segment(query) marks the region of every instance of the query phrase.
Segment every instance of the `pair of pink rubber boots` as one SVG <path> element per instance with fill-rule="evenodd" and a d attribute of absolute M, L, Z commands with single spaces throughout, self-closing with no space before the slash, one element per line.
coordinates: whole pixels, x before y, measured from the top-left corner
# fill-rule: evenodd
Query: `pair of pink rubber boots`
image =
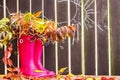
<path fill-rule="evenodd" d="M 20 58 L 20 70 L 23 75 L 28 76 L 41 77 L 54 76 L 55 74 L 54 72 L 46 70 L 43 66 L 42 63 L 42 51 L 43 47 L 42 42 L 40 39 L 34 40 L 36 41 L 31 41 L 32 36 L 22 35 L 20 39 L 18 39 L 19 43 L 18 41 L 18 46 Z"/>

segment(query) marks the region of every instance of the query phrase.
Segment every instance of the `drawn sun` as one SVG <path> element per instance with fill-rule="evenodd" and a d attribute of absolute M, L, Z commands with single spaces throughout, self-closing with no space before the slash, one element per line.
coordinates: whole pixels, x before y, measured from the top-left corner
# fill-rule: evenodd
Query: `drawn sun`
<path fill-rule="evenodd" d="M 93 27 L 95 23 L 94 18 L 94 0 L 86 0 L 84 3 L 84 7 L 85 19 L 84 17 L 86 29 L 91 28 Z M 81 1 L 79 0 L 70 0 L 70 5 L 71 11 L 70 16 L 71 14 L 71 23 L 76 25 L 78 27 L 82 26 L 81 25 Z M 65 17 L 61 19 L 60 17 L 58 21 L 58 22 L 60 25 L 63 24 L 67 24 L 67 15 L 66 17 L 67 12 L 67 8 L 65 8 L 67 4 L 67 1 L 69 0 L 58 0 L 58 5 L 61 5 L 59 6 L 63 8 L 58 8 L 58 15 L 63 17 L 63 16 Z M 102 30 L 102 28 L 98 25 L 100 24 L 97 25 L 100 30 Z"/>

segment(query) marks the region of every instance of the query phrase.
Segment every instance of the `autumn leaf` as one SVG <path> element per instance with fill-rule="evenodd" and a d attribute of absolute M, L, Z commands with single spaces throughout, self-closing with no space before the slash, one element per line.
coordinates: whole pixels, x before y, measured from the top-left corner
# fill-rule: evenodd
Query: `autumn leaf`
<path fill-rule="evenodd" d="M 1 28 L 5 26 L 1 26 L 2 25 L 6 25 L 6 23 L 10 21 L 8 18 L 3 18 L 0 20 L 0 29 Z"/>
<path fill-rule="evenodd" d="M 0 33 L 0 42 L 4 45 L 6 45 L 12 38 L 12 33 L 7 31 L 4 31 Z"/>
<path fill-rule="evenodd" d="M 40 11 L 36 12 L 35 14 L 32 14 L 36 17 L 39 17 L 40 16 L 42 12 Z"/>
<path fill-rule="evenodd" d="M 10 78 L 15 74 L 11 73 L 9 73 L 5 75 L 5 78 Z"/>
<path fill-rule="evenodd" d="M 7 64 L 10 66 L 14 65 L 13 64 L 12 60 L 10 59 L 6 60 L 9 62 Z"/>
<path fill-rule="evenodd" d="M 4 64 L 7 64 L 7 58 L 5 57 L 3 57 L 2 60 Z"/>
<path fill-rule="evenodd" d="M 4 63 L 5 64 L 9 65 L 10 66 L 14 65 L 13 64 L 12 60 L 10 59 L 9 59 L 11 55 L 12 49 L 12 44 L 10 44 L 4 52 L 4 56 L 2 60 Z"/>
<path fill-rule="evenodd" d="M 58 74 L 61 74 L 68 68 L 66 67 L 62 68 L 58 71 Z"/>
<path fill-rule="evenodd" d="M 35 30 L 40 33 L 43 33 L 44 29 L 45 31 L 46 26 L 44 22 L 42 21 L 36 20 L 33 22 L 33 26 L 35 26 Z"/>
<path fill-rule="evenodd" d="M 4 47 L 3 46 L 2 42 L 1 44 L 0 42 L 0 48 Z"/>
<path fill-rule="evenodd" d="M 13 68 L 9 67 L 11 68 L 7 68 L 7 69 L 9 72 L 13 72 Z"/>
<path fill-rule="evenodd" d="M 58 40 L 57 35 L 55 32 L 52 34 L 51 33 L 53 41 L 57 41 Z"/>
<path fill-rule="evenodd" d="M 13 63 L 11 59 L 4 57 L 3 56 L 2 62 L 3 60 L 4 64 L 11 66 L 13 65 Z"/>
<path fill-rule="evenodd" d="M 35 72 L 40 73 L 41 72 L 45 72 L 42 70 L 35 70 Z"/>
<path fill-rule="evenodd" d="M 29 12 L 25 14 L 23 18 L 24 18 L 26 22 L 30 21 L 32 16 L 33 15 Z"/>
<path fill-rule="evenodd" d="M 11 43 L 10 46 L 8 48 L 9 52 L 12 52 L 12 48 L 13 50 L 12 45 Z"/>
<path fill-rule="evenodd" d="M 68 73 L 67 76 L 70 77 L 74 77 L 75 75 L 71 73 Z"/>
<path fill-rule="evenodd" d="M 12 68 L 10 67 L 6 69 L 10 72 L 14 72 L 15 71 L 19 72 L 20 69 L 18 68 Z"/>

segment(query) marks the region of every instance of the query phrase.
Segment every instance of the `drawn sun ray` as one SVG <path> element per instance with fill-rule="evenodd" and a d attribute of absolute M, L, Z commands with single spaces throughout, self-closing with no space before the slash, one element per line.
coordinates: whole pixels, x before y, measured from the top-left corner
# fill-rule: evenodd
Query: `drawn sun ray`
<path fill-rule="evenodd" d="M 90 24 L 90 21 L 87 19 L 86 18 L 86 23 Z"/>
<path fill-rule="evenodd" d="M 89 9 L 85 11 L 89 12 L 90 11 L 95 11 L 92 9 Z"/>
<path fill-rule="evenodd" d="M 86 18 L 89 20 L 94 24 L 96 23 L 90 18 L 88 17 Z M 98 24 L 97 26 L 102 32 L 103 30 Z"/>
<path fill-rule="evenodd" d="M 87 31 L 88 30 L 87 23 L 85 23 L 85 27 Z"/>
<path fill-rule="evenodd" d="M 92 0 L 90 3 L 85 6 L 85 9 L 88 9 L 94 2 L 94 0 Z"/>
<path fill-rule="evenodd" d="M 87 15 L 92 14 L 94 14 L 94 12 L 87 12 Z"/>
<path fill-rule="evenodd" d="M 89 2 L 89 0 L 87 0 L 84 5 L 85 8 Z"/>

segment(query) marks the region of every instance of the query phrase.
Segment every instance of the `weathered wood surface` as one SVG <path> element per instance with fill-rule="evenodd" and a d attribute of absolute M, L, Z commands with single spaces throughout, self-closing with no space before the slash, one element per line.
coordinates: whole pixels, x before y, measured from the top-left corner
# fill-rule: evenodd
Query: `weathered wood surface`
<path fill-rule="evenodd" d="M 107 0 L 96 0 L 98 1 L 97 5 L 98 13 L 98 23 L 103 30 L 102 32 L 99 28 L 98 31 L 98 45 L 99 63 L 98 70 L 100 75 L 107 75 L 108 73 L 108 52 L 107 29 Z M 119 4 L 120 6 L 120 1 L 118 0 L 110 0 L 111 2 L 111 42 L 112 48 L 111 46 L 112 60 L 112 74 L 116 75 L 120 75 L 120 33 L 119 35 L 120 31 L 120 9 Z M 86 74 L 91 75 L 91 74 L 94 75 L 95 73 L 95 45 L 94 28 L 94 24 L 89 23 L 91 24 L 86 28 L 85 29 L 85 48 Z M 74 43 L 74 45 L 72 45 L 72 73 L 77 74 L 81 73 L 81 40 L 78 40 L 80 41 Z M 46 46 L 45 52 L 46 67 L 47 69 L 55 71 L 55 52 L 54 45 L 50 44 L 48 45 L 50 46 Z M 68 60 L 67 41 L 64 42 L 66 43 L 59 44 L 59 68 L 68 66 Z M 58 2 L 58 22 L 62 22 L 67 21 L 67 2 L 65 1 L 63 2 Z M 54 0 L 44 0 L 45 2 L 45 16 L 49 19 L 55 20 L 54 17 Z M 78 11 L 76 16 L 75 20 L 71 21 L 71 23 L 76 24 L 77 23 L 81 30 L 80 22 L 79 24 L 81 17 L 80 8 L 79 6 L 77 10 L 75 5 L 72 1 L 71 4 L 71 18 L 74 17 L 75 13 L 76 10 Z M 20 0 L 20 10 L 21 12 L 25 12 L 29 11 L 29 0 Z M 32 0 L 32 11 L 35 12 L 42 9 L 41 6 L 41 0 Z M 7 6 L 10 12 L 16 12 L 16 0 L 7 0 Z M 0 73 L 4 73 L 4 65 L 2 61 L 0 61 Z M 17 64 L 17 59 L 15 55 L 13 53 L 12 57 L 15 67 Z M 4 17 L 3 16 L 3 10 L 4 9 L 0 8 L 0 18 Z M 3 51 L 1 48 L 0 50 L 0 58 L 1 60 L 3 55 Z M 94 8 L 94 4 L 93 3 L 89 9 Z M 61 44 L 64 48 L 65 49 L 61 49 L 60 46 Z M 62 24 L 59 25 L 65 25 L 68 23 L 66 22 Z M 94 17 L 92 14 L 91 17 L 94 21 Z M 2 5 L 2 0 L 0 0 L 0 5 Z M 79 0 L 70 0 L 73 1 L 78 1 L 79 3 Z M 14 49 L 16 49 L 16 45 L 14 45 Z M 79 33 L 79 37 L 81 36 Z M 61 0 L 57 0 L 59 1 Z M 89 0 L 91 1 L 93 0 Z"/>

